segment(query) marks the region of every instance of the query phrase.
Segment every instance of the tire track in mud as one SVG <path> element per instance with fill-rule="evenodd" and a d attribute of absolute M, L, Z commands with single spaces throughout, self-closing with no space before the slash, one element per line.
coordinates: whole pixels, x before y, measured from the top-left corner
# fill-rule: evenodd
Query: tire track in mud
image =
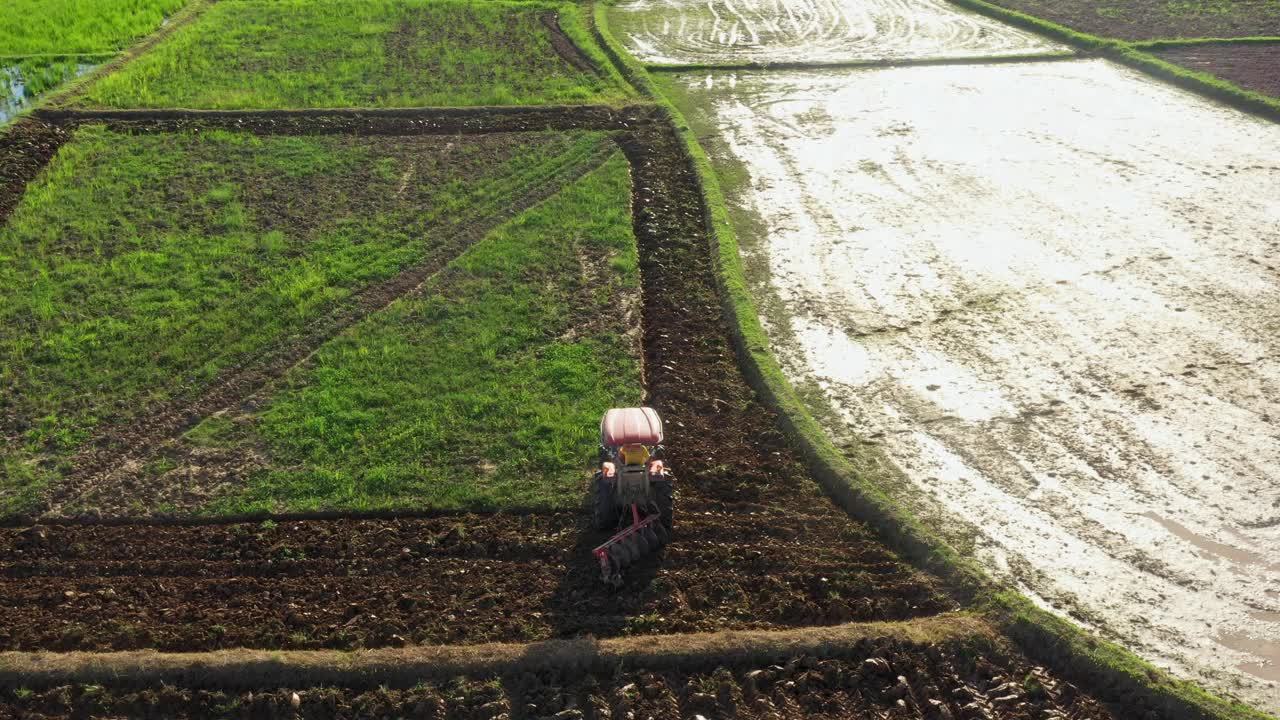
<path fill-rule="evenodd" d="M 505 208 L 497 197 L 454 226 L 463 227 L 445 246 L 426 259 L 391 278 L 352 294 L 341 308 L 311 324 L 299 338 L 268 352 L 260 362 L 231 371 L 194 401 L 178 401 L 120 427 L 107 428 L 75 461 L 75 469 L 50 489 L 42 516 L 60 517 L 70 507 L 72 516 L 81 514 L 76 508 L 85 502 L 109 513 L 122 502 L 151 507 L 164 489 L 136 483 L 136 476 L 147 461 L 163 454 L 168 455 L 181 435 L 208 417 L 249 407 L 265 398 L 275 381 L 309 362 L 319 348 L 351 326 L 403 299 L 417 294 L 442 269 L 503 222 L 559 192 L 565 186 L 601 165 L 616 150 L 611 140 L 603 142 L 586 160 L 554 168 L 551 177 L 529 178 L 530 184 L 516 190 Z M 201 477 L 240 473 L 254 462 L 237 452 L 213 459 Z M 183 497 L 201 499 L 198 488 L 183 486 Z M 439 231 L 453 231 L 442 226 Z"/>

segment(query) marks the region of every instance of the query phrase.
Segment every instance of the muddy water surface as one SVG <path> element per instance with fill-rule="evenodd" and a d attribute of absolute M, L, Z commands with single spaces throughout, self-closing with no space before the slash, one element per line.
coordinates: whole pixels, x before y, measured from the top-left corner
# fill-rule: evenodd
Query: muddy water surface
<path fill-rule="evenodd" d="M 1029 54 L 1065 50 L 1066 48 L 976 14 L 958 10 L 944 0 L 680 0 L 622 0 L 610 10 L 610 21 L 633 55 L 643 62 L 665 64 L 714 64 L 756 62 L 817 62 Z"/>
<path fill-rule="evenodd" d="M 836 436 L 869 439 L 906 473 L 911 494 L 939 515 L 971 522 L 979 556 L 1048 605 L 1095 625 L 1160 664 L 1280 711 L 1280 263 L 1280 128 L 1098 61 L 1000 66 L 925 67 L 862 71 L 685 74 L 673 80 L 690 117 L 735 192 L 737 223 L 770 334 L 793 381 L 819 389 Z"/>

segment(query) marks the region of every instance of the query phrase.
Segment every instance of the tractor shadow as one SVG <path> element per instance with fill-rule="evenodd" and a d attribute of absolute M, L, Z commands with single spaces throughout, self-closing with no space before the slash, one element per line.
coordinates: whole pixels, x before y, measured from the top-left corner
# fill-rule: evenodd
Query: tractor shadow
<path fill-rule="evenodd" d="M 624 634 L 633 619 L 643 615 L 650 610 L 654 593 L 653 582 L 663 567 L 668 554 L 664 546 L 625 569 L 623 585 L 616 589 L 608 587 L 603 580 L 599 563 L 592 554 L 592 550 L 608 539 L 611 533 L 593 529 L 589 510 L 583 509 L 576 526 L 576 541 L 563 559 L 564 574 L 546 603 L 546 610 L 555 638 L 569 638 L 586 636 L 607 637 Z"/>

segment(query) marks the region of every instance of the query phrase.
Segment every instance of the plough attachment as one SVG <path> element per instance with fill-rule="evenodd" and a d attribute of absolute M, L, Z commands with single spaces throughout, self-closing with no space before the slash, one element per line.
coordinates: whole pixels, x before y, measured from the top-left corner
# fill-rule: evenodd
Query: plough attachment
<path fill-rule="evenodd" d="M 632 524 L 614 535 L 591 552 L 599 560 L 603 582 L 613 587 L 621 586 L 623 570 L 667 543 L 669 539 L 669 533 L 657 512 L 642 517 L 637 506 L 631 505 Z"/>

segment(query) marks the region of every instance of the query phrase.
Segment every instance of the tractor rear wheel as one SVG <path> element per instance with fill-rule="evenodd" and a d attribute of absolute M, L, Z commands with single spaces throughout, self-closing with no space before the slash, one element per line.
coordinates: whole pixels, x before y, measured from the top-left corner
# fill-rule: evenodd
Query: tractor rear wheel
<path fill-rule="evenodd" d="M 611 530 L 616 528 L 618 519 L 618 509 L 615 504 L 613 483 L 607 481 L 601 472 L 597 472 L 593 481 L 593 490 L 592 494 L 593 506 L 593 521 L 597 530 Z"/>
<path fill-rule="evenodd" d="M 660 517 L 660 521 L 665 528 L 669 533 L 673 525 L 673 513 L 674 509 L 673 486 L 669 480 L 662 482 L 657 482 L 653 484 L 655 501 Z"/>

